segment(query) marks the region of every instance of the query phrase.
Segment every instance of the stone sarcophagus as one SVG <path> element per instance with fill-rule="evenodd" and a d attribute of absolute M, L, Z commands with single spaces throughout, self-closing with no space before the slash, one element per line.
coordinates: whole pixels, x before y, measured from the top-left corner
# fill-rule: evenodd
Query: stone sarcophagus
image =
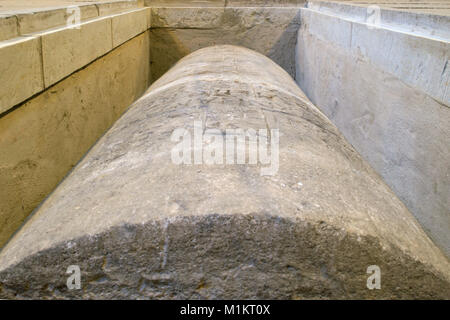
<path fill-rule="evenodd" d="M 244 48 L 232 46 L 216 46 L 199 50 L 185 57 L 150 87 L 97 143 L 8 243 L 0 254 L 0 298 L 151 298 L 299 299 L 304 298 L 450 298 L 450 263 L 431 241 L 402 203 L 324 115 L 310 102 L 287 73 L 265 56 Z M 79 270 L 78 283 L 71 287 L 67 270 Z"/>

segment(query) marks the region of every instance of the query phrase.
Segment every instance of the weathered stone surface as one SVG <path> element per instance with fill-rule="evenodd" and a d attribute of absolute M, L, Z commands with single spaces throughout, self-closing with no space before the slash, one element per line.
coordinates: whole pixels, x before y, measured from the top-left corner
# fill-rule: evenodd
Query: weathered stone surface
<path fill-rule="evenodd" d="M 22 35 L 26 35 L 39 32 L 53 28 L 65 26 L 68 22 L 73 24 L 76 15 L 74 9 L 79 9 L 79 14 L 80 21 L 86 21 L 101 16 L 111 15 L 126 11 L 134 10 L 143 7 L 143 0 L 110 1 L 110 0 L 83 1 L 43 0 L 3 0 L 0 9 L 0 41 L 10 39 Z"/>
<path fill-rule="evenodd" d="M 16 14 L 21 34 L 25 34 L 32 33 L 55 27 L 66 25 L 69 18 L 73 13 L 73 12 L 67 10 L 67 8 L 57 8 L 59 9 L 35 11 L 37 10 L 29 10 L 29 12 Z M 78 7 L 80 11 L 80 19 L 84 20 L 94 18 L 98 16 L 98 11 L 95 5 L 88 6 L 82 6 Z"/>
<path fill-rule="evenodd" d="M 144 0 L 1 0 L 0 13 L 5 13 L 31 11 L 48 11 L 56 9 L 65 8 L 71 6 L 99 6 L 104 5 L 111 8 L 121 8 L 128 9 L 140 6 L 143 6 Z"/>
<path fill-rule="evenodd" d="M 46 197 L 95 142 L 117 119 L 130 104 L 143 94 L 149 84 L 149 41 L 148 32 L 133 39 L 42 93 L 34 97 L 21 106 L 0 117 L 0 179 L 1 183 L 0 194 L 0 248 L 7 240 L 17 229 L 36 206 Z"/>
<path fill-rule="evenodd" d="M 150 25 L 150 8 L 141 8 L 116 15 L 82 21 L 79 26 L 69 26 L 65 24 L 66 14 L 65 9 L 40 12 L 36 13 L 36 17 L 27 20 L 31 25 L 28 31 L 41 29 L 53 24 L 60 24 L 64 21 L 63 26 L 33 33 L 0 42 L 1 72 L 0 81 L 3 85 L 0 89 L 0 113 L 4 112 L 80 69 L 120 45 L 148 29 Z M 12 22 L 17 28 L 17 22 L 15 16 L 9 18 L 0 16 L 0 27 L 8 22 L 0 37 L 11 37 L 15 31 L 7 28 Z M 39 23 L 40 19 L 48 16 L 51 21 Z M 83 6 L 81 12 L 83 18 L 85 18 L 84 11 L 88 6 Z M 29 15 L 33 17 L 35 13 L 31 11 Z M 37 13 L 46 14 L 42 16 Z"/>
<path fill-rule="evenodd" d="M 12 106 L 21 102 L 32 95 L 44 89 L 42 69 L 41 48 L 39 38 L 33 37 L 21 37 L 0 42 L 0 73 L 1 77 L 0 94 L 0 113 L 6 111 Z"/>
<path fill-rule="evenodd" d="M 286 70 L 291 76 L 295 78 L 295 46 L 298 28 L 300 27 L 300 9 L 292 8 L 268 8 L 261 7 L 257 8 L 152 8 L 151 53 L 152 79 L 156 80 L 178 60 L 188 54 L 200 48 L 218 44 L 227 44 L 243 46 L 261 53 L 269 57 Z"/>
<path fill-rule="evenodd" d="M 304 0 L 225 0 L 158 0 L 145 0 L 144 2 L 146 6 L 155 7 L 282 7 L 303 6 L 306 1 Z"/>
<path fill-rule="evenodd" d="M 424 34 L 434 37 L 442 37 L 447 38 L 450 34 L 450 2 L 446 1 L 447 10 L 436 8 L 436 3 L 433 0 L 428 0 L 434 2 L 429 4 L 429 9 L 436 9 L 435 14 L 431 14 L 424 13 L 428 10 L 415 10 L 411 5 L 417 5 L 425 9 L 427 5 L 426 1 L 420 1 L 420 3 L 409 3 L 408 5 L 410 10 L 396 10 L 395 5 L 406 9 L 404 3 L 394 1 L 390 2 L 376 1 L 367 2 L 364 4 L 347 1 L 346 3 L 335 1 L 312 0 L 307 2 L 306 7 L 318 11 L 328 14 L 347 18 L 359 22 L 367 22 L 370 17 L 372 12 L 368 12 L 368 5 L 376 5 L 380 7 L 380 26 L 388 27 L 390 26 L 407 33 L 420 34 Z"/>
<path fill-rule="evenodd" d="M 339 0 L 311 0 L 307 2 L 308 6 L 312 3 L 316 3 L 323 7 L 330 7 L 344 9 L 341 11 L 352 11 L 354 12 L 360 9 L 368 15 L 367 8 L 369 5 L 381 7 L 383 20 L 392 13 L 412 13 L 422 15 L 422 18 L 417 15 L 417 21 L 421 26 L 425 26 L 422 19 L 425 16 L 435 16 L 450 17 L 450 2 L 447 0 L 412 0 L 408 1 L 396 0 L 391 0 L 387 1 L 383 0 L 367 0 L 363 1 L 357 0 L 347 0 L 343 1 Z"/>
<path fill-rule="evenodd" d="M 406 13 L 391 16 L 391 20 L 385 19 L 385 11 L 380 27 L 369 29 L 365 21 L 354 22 L 361 17 L 361 12 L 354 13 L 348 9 L 339 10 L 339 5 L 335 5 L 333 17 L 323 12 L 306 9 L 301 12 L 302 25 L 298 33 L 296 57 L 298 63 L 296 81 L 309 98 L 328 116 L 355 148 L 383 178 L 415 216 L 429 236 L 450 258 L 450 144 L 450 84 L 450 69 L 447 65 L 450 58 L 449 19 L 433 19 L 429 17 Z M 441 24 L 441 30 L 434 35 L 415 26 L 418 21 L 432 29 Z M 440 40 L 447 33 L 447 41 Z M 413 33 L 402 28 L 414 29 Z M 398 24 L 404 25 L 399 30 Z"/>
<path fill-rule="evenodd" d="M 87 22 L 81 23 L 79 28 L 63 28 L 45 32 L 40 35 L 42 39 L 42 52 L 44 64 L 44 79 L 46 88 L 51 85 L 84 66 L 95 59 L 108 52 L 113 49 L 111 26 L 111 19 L 107 18 L 100 18 Z"/>
<path fill-rule="evenodd" d="M 379 177 L 360 157 L 325 116 L 308 100 L 287 73 L 261 54 L 234 46 L 219 46 L 200 50 L 182 60 L 150 88 L 99 141 L 0 253 L 0 297 L 9 298 L 339 298 L 450 298 L 450 263 L 425 234 L 405 207 Z M 171 133 L 178 128 L 192 129 L 194 120 L 201 120 L 205 128 L 280 129 L 279 170 L 275 176 L 260 176 L 261 165 L 176 165 L 171 160 Z M 69 265 L 79 265 L 82 272 L 82 290 L 67 290 L 65 271 Z M 381 290 L 367 290 L 367 268 L 378 264 L 382 273 Z"/>
<path fill-rule="evenodd" d="M 144 0 L 144 5 L 151 7 L 225 7 L 225 0 Z"/>
<path fill-rule="evenodd" d="M 147 8 L 137 10 L 116 15 L 111 17 L 112 29 L 112 35 L 113 47 L 115 47 L 143 32 L 148 29 L 149 25 L 149 9 Z"/>
<path fill-rule="evenodd" d="M 301 6 L 305 5 L 306 1 L 307 0 L 227 0 L 226 3 L 226 7 L 255 7 L 259 6 L 268 7 L 288 7 Z"/>
<path fill-rule="evenodd" d="M 0 14 L 0 41 L 1 41 L 13 38 L 18 36 L 19 34 L 17 23 L 17 17 L 13 15 L 4 15 Z"/>
<path fill-rule="evenodd" d="M 98 9 L 99 13 L 100 16 L 107 15 L 115 13 L 123 12 L 123 11 L 135 9 L 143 6 L 143 1 L 139 0 L 135 1 L 131 1 L 127 0 L 129 1 L 118 1 L 103 3 L 97 3 L 96 5 Z"/>

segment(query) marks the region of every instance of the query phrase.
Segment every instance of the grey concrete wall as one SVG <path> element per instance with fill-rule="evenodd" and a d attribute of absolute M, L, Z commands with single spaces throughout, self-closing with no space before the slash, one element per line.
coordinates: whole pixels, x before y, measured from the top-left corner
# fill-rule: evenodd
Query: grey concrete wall
<path fill-rule="evenodd" d="M 427 16 L 407 13 L 395 13 L 385 10 L 381 10 L 381 24 L 376 28 L 369 29 L 366 23 L 366 8 L 350 9 L 337 5 L 323 7 L 310 4 L 308 9 L 302 9 L 301 21 L 296 48 L 296 81 L 308 96 L 330 119 L 351 143 L 375 169 L 413 213 L 429 235 L 443 250 L 446 254 L 450 255 L 450 115 L 449 63 L 450 46 L 444 30 L 449 24 L 449 17 L 429 16 L 429 23 L 419 23 L 423 28 L 417 28 L 417 21 L 427 20 Z M 443 27 L 435 34 L 425 27 L 437 25 Z"/>

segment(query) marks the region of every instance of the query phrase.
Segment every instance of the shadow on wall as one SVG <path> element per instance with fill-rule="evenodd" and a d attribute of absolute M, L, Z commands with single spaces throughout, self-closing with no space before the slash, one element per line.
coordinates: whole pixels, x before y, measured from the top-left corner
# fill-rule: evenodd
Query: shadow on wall
<path fill-rule="evenodd" d="M 154 27 L 150 30 L 150 60 L 152 81 L 157 80 L 179 60 L 188 54 L 198 49 L 219 44 L 229 44 L 243 46 L 266 55 L 288 72 L 295 79 L 295 49 L 297 38 L 297 32 L 300 26 L 300 9 L 296 10 L 289 8 L 217 8 L 206 10 L 202 8 L 153 8 L 152 13 L 152 23 Z"/>

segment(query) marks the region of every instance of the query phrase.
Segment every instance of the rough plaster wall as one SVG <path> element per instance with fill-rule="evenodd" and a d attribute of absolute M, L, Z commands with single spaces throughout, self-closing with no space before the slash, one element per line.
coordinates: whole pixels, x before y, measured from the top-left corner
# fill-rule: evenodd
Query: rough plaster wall
<path fill-rule="evenodd" d="M 377 171 L 408 207 L 431 237 L 443 250 L 446 254 L 450 255 L 450 116 L 449 101 L 442 102 L 426 94 L 424 90 L 434 93 L 443 86 L 448 88 L 448 80 L 440 79 L 445 73 L 431 77 L 426 88 L 419 85 L 437 67 L 436 62 L 450 53 L 444 44 L 411 38 L 407 42 L 412 48 L 404 53 L 404 35 L 396 35 L 394 31 L 381 40 L 378 36 L 380 32 L 364 30 L 365 37 L 355 37 L 355 25 L 336 19 L 314 17 L 314 13 L 309 12 L 302 16 L 302 26 L 299 31 L 296 51 L 297 65 L 297 82 L 307 95 L 330 119 L 352 144 Z M 380 54 L 375 62 L 361 48 L 370 48 L 371 44 Z M 384 71 L 382 67 L 388 68 L 392 65 L 392 72 Z M 345 38 L 349 29 L 350 41 Z M 413 87 L 405 82 L 418 84 Z M 395 69 L 395 60 L 400 67 Z M 404 75 L 405 81 L 398 79 Z M 428 50 L 430 54 L 420 53 Z"/>
<path fill-rule="evenodd" d="M 114 50 L 110 53 L 67 78 L 0 118 L 0 179 L 1 183 L 0 194 L 0 248 L 30 213 L 50 192 L 102 134 L 113 124 L 126 108 L 145 91 L 149 83 L 149 37 L 147 31 Z"/>

